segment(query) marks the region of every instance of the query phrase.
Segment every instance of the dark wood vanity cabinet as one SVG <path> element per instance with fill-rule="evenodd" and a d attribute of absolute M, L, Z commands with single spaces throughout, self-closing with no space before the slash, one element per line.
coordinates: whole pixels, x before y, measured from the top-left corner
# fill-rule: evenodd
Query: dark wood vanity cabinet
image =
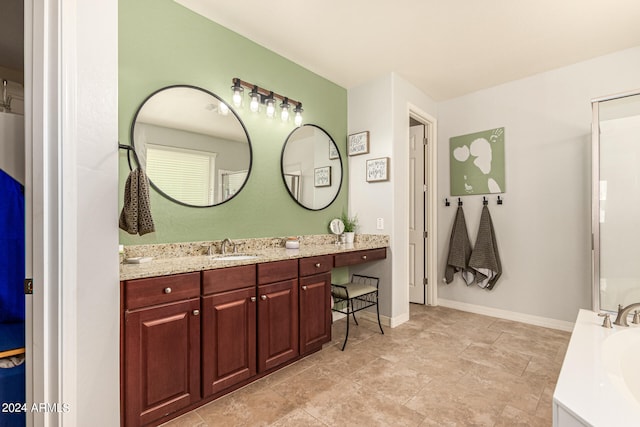
<path fill-rule="evenodd" d="M 321 349 L 323 345 L 331 340 L 331 271 L 334 266 L 352 265 L 387 257 L 385 248 L 332 254 L 208 270 L 198 272 L 131 280 L 121 282 L 122 302 L 121 348 L 122 421 L 125 426 L 157 425 L 246 384 L 300 357 Z"/>
<path fill-rule="evenodd" d="M 331 308 L 330 304 L 331 272 L 333 265 L 333 255 L 327 255 L 299 259 L 299 338 L 300 354 L 304 355 L 318 350 L 326 343 L 331 340 Z"/>
<path fill-rule="evenodd" d="M 335 254 L 334 259 L 334 267 L 340 267 L 354 265 L 384 259 L 386 258 L 386 248 L 378 248 L 376 249 L 372 249 L 357 251 Z"/>
<path fill-rule="evenodd" d="M 202 385 L 203 397 L 207 397 L 231 387 L 254 376 L 256 372 L 256 269 L 254 265 L 250 265 L 205 271 L 202 274 Z"/>
<path fill-rule="evenodd" d="M 123 323 L 124 343 L 124 373 L 123 402 L 125 413 L 125 424 L 129 426 L 145 425 L 166 415 L 187 407 L 200 400 L 200 273 L 191 273 L 178 275 L 127 281 L 123 283 L 124 303 Z"/>
<path fill-rule="evenodd" d="M 293 359 L 299 355 L 298 294 L 298 260 L 286 260 L 267 263 L 257 264 L 258 284 L 258 371 L 263 372 Z"/>

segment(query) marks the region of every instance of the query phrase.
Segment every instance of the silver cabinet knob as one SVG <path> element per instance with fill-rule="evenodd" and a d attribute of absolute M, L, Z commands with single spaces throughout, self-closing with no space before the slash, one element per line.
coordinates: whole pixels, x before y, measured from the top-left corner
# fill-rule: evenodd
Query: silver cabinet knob
<path fill-rule="evenodd" d="M 320 263 L 316 263 L 315 266 L 317 268 L 318 268 L 322 265 Z"/>
<path fill-rule="evenodd" d="M 251 297 L 250 300 L 252 302 L 256 302 L 257 298 L 255 297 Z"/>
<path fill-rule="evenodd" d="M 266 300 L 267 298 L 267 296 L 265 295 L 261 295 L 261 297 L 259 297 L 263 300 Z"/>
<path fill-rule="evenodd" d="M 367 256 L 366 255 L 362 255 L 362 259 L 365 260 L 367 259 Z"/>
<path fill-rule="evenodd" d="M 167 288 L 164 288 L 164 293 L 166 294 L 170 294 L 172 291 L 173 290 L 169 287 L 165 287 Z"/>
<path fill-rule="evenodd" d="M 306 291 L 307 290 L 307 286 L 305 285 L 303 285 L 302 288 L 302 290 Z"/>
<path fill-rule="evenodd" d="M 194 316 L 198 316 L 200 313 L 200 311 L 196 309 L 197 310 L 193 310 L 192 313 Z"/>

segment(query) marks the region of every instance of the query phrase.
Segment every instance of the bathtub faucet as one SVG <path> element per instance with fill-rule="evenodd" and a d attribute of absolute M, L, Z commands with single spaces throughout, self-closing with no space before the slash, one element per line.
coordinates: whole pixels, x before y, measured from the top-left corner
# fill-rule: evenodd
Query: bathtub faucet
<path fill-rule="evenodd" d="M 618 313 L 615 321 L 614 322 L 615 325 L 624 326 L 629 326 L 627 320 L 628 315 L 632 309 L 636 309 L 632 323 L 636 324 L 640 323 L 640 317 L 639 313 L 637 309 L 640 309 L 640 303 L 634 303 L 624 307 L 620 304 L 618 306 Z"/>

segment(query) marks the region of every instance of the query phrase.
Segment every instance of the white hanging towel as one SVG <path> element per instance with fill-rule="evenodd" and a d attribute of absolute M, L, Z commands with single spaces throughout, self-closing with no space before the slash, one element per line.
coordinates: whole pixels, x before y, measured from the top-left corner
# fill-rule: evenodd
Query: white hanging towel
<path fill-rule="evenodd" d="M 492 289 L 502 273 L 502 268 L 498 250 L 498 247 L 492 222 L 488 207 L 485 205 L 482 210 L 477 237 L 474 248 L 469 261 L 469 266 L 476 271 L 476 284 L 481 287 L 490 290 Z"/>

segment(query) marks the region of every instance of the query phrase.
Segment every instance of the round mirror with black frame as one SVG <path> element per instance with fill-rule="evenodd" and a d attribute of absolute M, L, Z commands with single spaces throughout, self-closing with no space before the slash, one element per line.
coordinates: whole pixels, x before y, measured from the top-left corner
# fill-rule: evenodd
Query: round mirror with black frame
<path fill-rule="evenodd" d="M 287 138 L 282 150 L 281 161 L 281 170 L 284 183 L 291 197 L 301 206 L 310 210 L 321 210 L 331 205 L 338 195 L 341 187 L 343 173 L 341 155 L 332 137 L 321 127 L 311 124 L 307 124 L 293 130 Z"/>
<path fill-rule="evenodd" d="M 252 163 L 252 149 L 248 132 L 236 112 L 218 96 L 202 88 L 186 85 L 176 85 L 162 88 L 149 95 L 138 108 L 133 120 L 130 137 L 136 160 L 148 176 L 151 186 L 163 196 L 181 205 L 193 207 L 211 207 L 227 202 L 240 192 L 248 180 Z"/>

